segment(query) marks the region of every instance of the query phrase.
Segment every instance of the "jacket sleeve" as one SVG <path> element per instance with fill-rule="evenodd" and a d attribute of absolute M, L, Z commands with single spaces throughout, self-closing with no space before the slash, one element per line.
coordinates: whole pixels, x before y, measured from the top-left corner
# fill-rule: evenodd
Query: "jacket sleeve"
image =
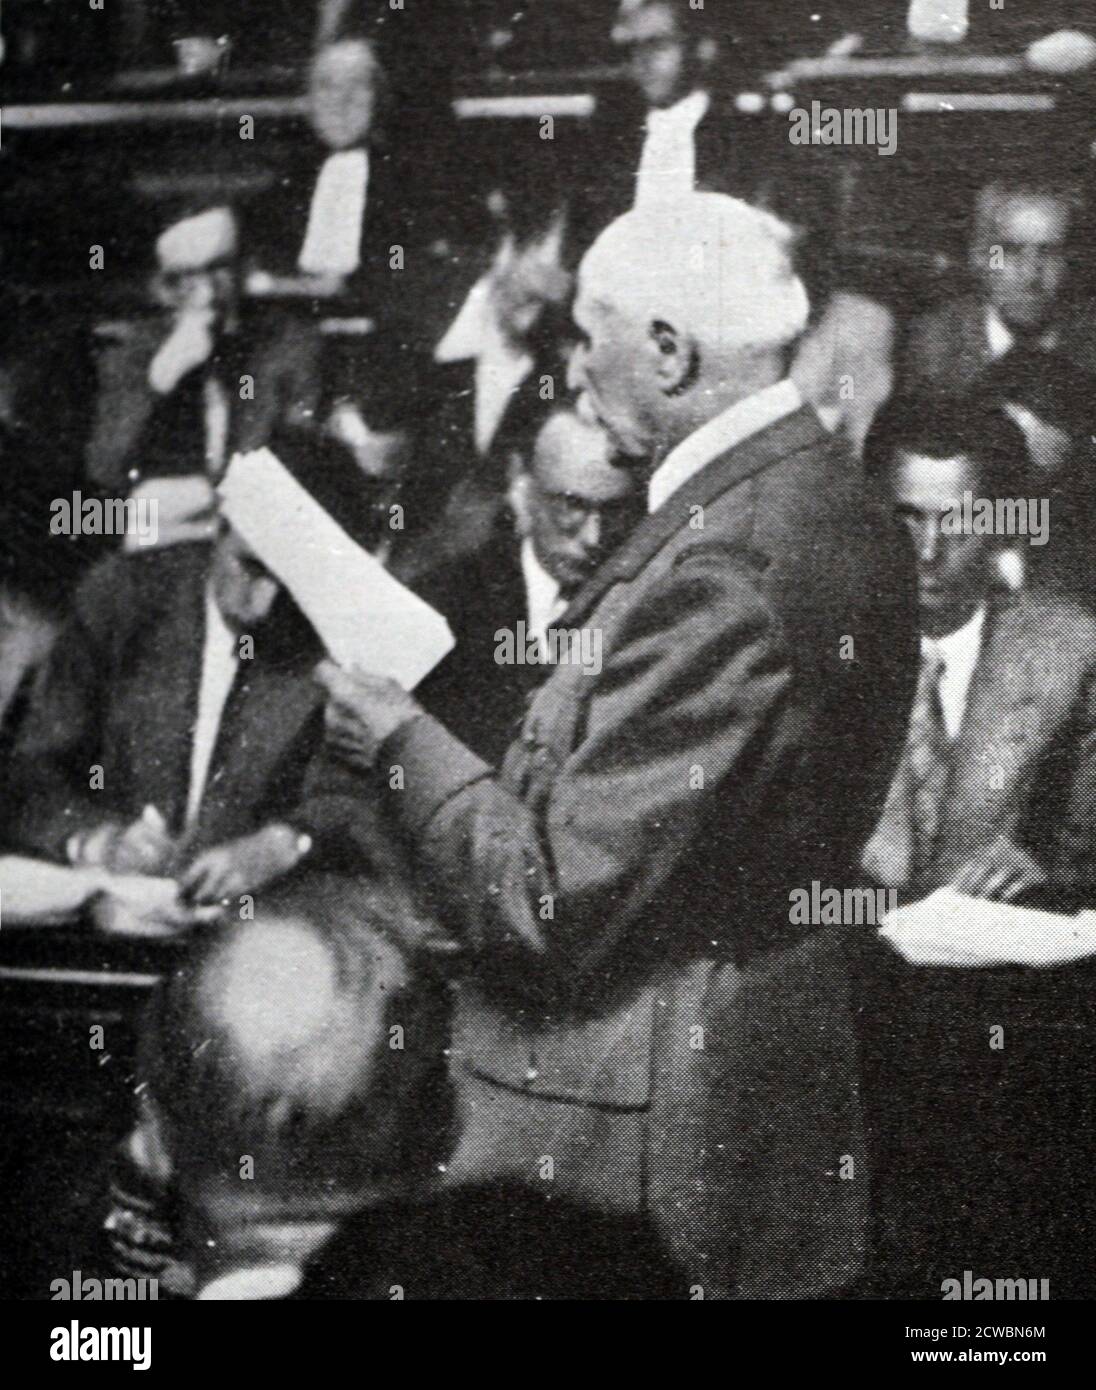
<path fill-rule="evenodd" d="M 1087 885 L 1096 884 L 1096 658 L 1089 662 L 1080 696 L 1075 726 L 1076 740 L 1071 752 L 1073 770 L 1054 852 L 1054 863 L 1050 866 L 1051 878 L 1058 882 Z"/>
<path fill-rule="evenodd" d="M 745 772 L 737 788 L 728 776 L 756 751 L 793 681 L 786 644 L 753 576 L 718 547 L 687 552 L 619 626 L 569 747 L 563 738 L 513 747 L 500 777 L 427 715 L 405 724 L 382 750 L 382 760 L 404 767 L 405 789 L 394 794 L 397 814 L 447 900 L 458 904 L 464 942 L 505 975 L 509 966 L 549 987 L 599 963 L 675 867 L 718 797 L 740 796 L 745 823 L 758 786 Z"/>
<path fill-rule="evenodd" d="M 73 833 L 90 829 L 112 818 L 109 780 L 103 790 L 91 790 L 92 769 L 99 757 L 101 722 L 105 713 L 108 625 L 95 621 L 104 597 L 97 591 L 121 575 L 118 567 L 108 562 L 78 593 L 73 610 L 51 649 L 50 657 L 38 673 L 26 717 L 13 750 L 10 770 L 11 820 L 8 829 L 14 845 L 31 853 L 63 859 L 66 841 Z"/>

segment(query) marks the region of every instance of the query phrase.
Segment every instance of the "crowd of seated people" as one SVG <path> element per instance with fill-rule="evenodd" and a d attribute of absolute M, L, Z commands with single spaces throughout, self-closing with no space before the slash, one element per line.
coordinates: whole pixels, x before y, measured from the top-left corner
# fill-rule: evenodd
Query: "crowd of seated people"
<path fill-rule="evenodd" d="M 775 383 L 759 381 L 757 419 L 735 418 L 734 444 L 806 414 L 841 491 L 901 523 L 888 544 L 916 573 L 893 656 L 920 652 L 903 707 L 901 676 L 880 668 L 879 700 L 899 733 L 875 816 L 859 828 L 858 881 L 918 899 L 943 886 L 997 901 L 1096 884 L 1096 615 L 1093 605 L 1092 308 L 1079 300 L 1081 190 L 1019 171 L 987 181 L 971 211 L 970 291 L 912 322 L 835 277 L 809 305 L 799 277 L 816 230 L 771 216 L 785 201 L 726 107 L 719 34 L 674 0 L 622 0 L 611 37 L 630 60 L 626 100 L 599 113 L 582 137 L 605 177 L 586 179 L 541 143 L 523 170 L 504 169 L 463 222 L 482 231 L 470 254 L 454 252 L 400 140 L 378 51 L 366 37 L 334 34 L 309 68 L 311 146 L 257 204 L 204 203 L 167 210 L 145 318 L 113 327 L 103 345 L 81 483 L 86 498 L 126 497 L 158 508 L 152 546 L 129 534 L 79 550 L 47 533 L 49 498 L 18 484 L 48 423 L 0 388 L 4 551 L 0 580 L 1 871 L 18 873 L 17 854 L 96 873 L 174 878 L 181 892 L 177 926 L 196 937 L 186 968 L 158 994 L 143 1043 L 143 1111 L 118 1156 L 108 1222 L 112 1259 L 187 1298 L 390 1297 L 417 1242 L 419 1296 L 655 1295 L 688 1287 L 648 1227 L 610 1209 L 596 1229 L 570 1201 L 476 1185 L 458 1202 L 436 1178 L 461 1146 L 448 1076 L 453 921 L 423 887 L 426 822 L 467 788 L 446 789 L 427 814 L 384 815 L 385 738 L 365 794 L 352 757 L 338 758 L 338 694 L 315 677 L 324 642 L 291 593 L 220 510 L 217 488 L 233 455 L 266 446 L 348 538 L 447 618 L 456 646 L 420 685 L 405 727 L 444 728 L 464 745 L 473 786 L 501 767 L 530 794 L 568 759 L 520 729 L 549 675 L 548 633 L 595 592 L 606 564 L 633 580 L 641 562 L 625 549 L 641 518 L 665 505 L 591 404 L 591 311 L 573 317 L 578 267 L 607 224 L 632 209 L 650 216 L 697 192 L 748 202 L 769 239 L 758 263 L 792 306 Z M 657 667 L 659 611 L 626 617 L 622 687 Z M 641 734 L 624 748 L 643 835 L 664 829 Z M 609 870 L 630 860 L 606 827 L 589 854 L 617 902 L 627 894 Z M 714 737 L 707 706 L 688 706 L 651 728 Z M 745 567 L 793 588 L 748 537 L 726 543 Z M 689 360 L 664 395 L 680 399 L 703 369 L 706 395 L 719 397 L 718 371 Z M 593 797 L 606 767 L 595 731 L 576 764 Z M 498 853 L 493 892 L 545 866 Z M 211 932 L 209 917 L 258 894 L 259 915 Z M 541 717 L 584 739 L 574 692 Z M 464 829 L 448 868 L 490 831 L 491 807 Z M 762 544 L 808 554 L 811 539 L 777 524 Z M 509 1123 L 479 1075 L 478 1126 Z M 587 1269 L 566 1269 L 567 1245 L 581 1237 L 599 1255 Z M 254 1154 L 260 1180 L 240 1198 L 239 1155 Z M 723 656 L 715 644 L 688 680 L 712 679 Z M 963 525 L 962 500 L 995 518 L 986 528 Z M 614 1093 L 597 1116 L 641 1109 Z M 790 625 L 822 597 L 788 599 Z M 678 367 L 671 331 L 651 349 Z M 630 1017 L 609 1048 L 632 1041 Z M 672 562 L 688 580 L 689 548 Z M 861 519 L 850 545 L 868 547 Z"/>

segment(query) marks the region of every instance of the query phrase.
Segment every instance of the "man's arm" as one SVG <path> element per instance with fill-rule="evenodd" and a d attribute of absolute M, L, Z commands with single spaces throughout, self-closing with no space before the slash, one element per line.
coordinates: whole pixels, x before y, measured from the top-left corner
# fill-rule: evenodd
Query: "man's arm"
<path fill-rule="evenodd" d="M 1073 770 L 1058 832 L 1055 838 L 1054 862 L 1051 866 L 1051 881 L 1058 883 L 1096 885 L 1096 661 L 1091 661 L 1087 668 L 1081 691 L 1075 723 L 1075 742 L 1070 754 L 1070 764 Z"/>
<path fill-rule="evenodd" d="M 524 749 L 519 770 L 498 777 L 436 721 L 424 715 L 403 725 L 380 750 L 382 766 L 401 765 L 405 789 L 387 794 L 448 903 L 459 905 L 466 943 L 503 971 L 510 961 L 525 979 L 534 961 L 548 982 L 596 966 L 673 870 L 713 809 L 713 798 L 726 796 L 728 775 L 756 748 L 793 680 L 782 636 L 752 577 L 734 566 L 725 552 L 696 549 L 624 621 L 590 700 L 582 736 L 572 749 L 540 745 Z M 745 826 L 761 786 L 745 775 L 734 790 Z M 737 848 L 728 843 L 723 852 L 732 864 Z"/>
<path fill-rule="evenodd" d="M 29 852 L 64 859 L 66 841 L 75 834 L 89 832 L 110 819 L 110 790 L 91 791 L 92 766 L 98 761 L 105 691 L 104 684 L 109 678 L 107 635 L 92 617 L 98 605 L 98 591 L 111 576 L 120 577 L 117 566 L 109 564 L 86 580 L 77 596 L 71 616 L 61 630 L 34 684 L 29 708 L 13 751 L 10 772 L 10 832 L 14 845 Z"/>

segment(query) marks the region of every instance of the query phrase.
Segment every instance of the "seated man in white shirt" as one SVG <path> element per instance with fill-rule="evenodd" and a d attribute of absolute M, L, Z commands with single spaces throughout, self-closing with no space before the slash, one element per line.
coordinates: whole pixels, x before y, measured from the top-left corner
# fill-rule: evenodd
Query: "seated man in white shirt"
<path fill-rule="evenodd" d="M 911 390 L 929 386 L 951 391 L 968 389 L 989 367 L 1014 349 L 1060 352 L 1087 370 L 1092 359 L 1096 322 L 1091 305 L 1074 300 L 1069 291 L 1076 264 L 1081 201 L 1077 190 L 1071 184 L 1019 177 L 986 184 L 977 197 L 969 264 L 977 286 L 972 293 L 952 298 L 913 323 L 900 379 L 901 388 Z"/>
<path fill-rule="evenodd" d="M 608 441 L 600 429 L 584 422 L 568 407 L 559 407 L 541 427 L 529 466 L 517 462 L 512 470 L 507 509 L 499 517 L 489 541 L 467 559 L 438 570 L 422 583 L 422 596 L 446 614 L 457 641 L 455 649 L 418 690 L 423 703 L 490 763 L 501 762 L 527 695 L 550 668 L 549 659 L 558 646 L 549 643 L 548 632 L 563 617 L 570 599 L 634 524 L 643 506 L 631 472 L 615 464 Z"/>
<path fill-rule="evenodd" d="M 236 533 L 222 524 L 215 545 L 187 544 L 114 557 L 90 572 L 77 591 L 72 613 L 40 675 L 13 751 L 9 792 L 11 848 L 76 865 L 175 877 L 195 903 L 213 903 L 254 891 L 293 869 L 312 848 L 318 861 L 337 843 L 338 798 L 308 783 L 309 766 L 322 738 L 322 702 L 311 673 L 323 647 L 276 577 L 267 571 Z M 274 444 L 287 466 L 353 537 L 367 544 L 376 526 L 371 494 L 352 459 L 334 442 L 284 435 Z"/>
<path fill-rule="evenodd" d="M 710 91 L 712 69 L 726 25 L 710 12 L 691 9 L 686 0 L 622 0 L 612 31 L 612 40 L 627 60 L 630 84 L 620 98 L 600 99 L 591 132 L 591 162 L 597 172 L 585 171 L 581 239 L 584 245 L 608 222 L 634 204 L 653 198 L 673 198 L 697 189 L 730 192 L 736 184 L 736 152 L 726 108 Z"/>
<path fill-rule="evenodd" d="M 307 101 L 311 140 L 277 173 L 275 189 L 249 215 L 248 251 L 253 264 L 247 287 L 254 293 L 327 300 L 357 287 L 365 298 L 394 278 L 389 268 L 390 245 L 411 240 L 408 180 L 395 172 L 396 150 L 376 140 L 386 89 L 385 74 L 372 44 L 365 38 L 340 39 L 319 49 L 309 70 Z"/>
<path fill-rule="evenodd" d="M 1009 591 L 1001 581 L 1001 557 L 1010 549 L 1046 541 L 1044 500 L 1027 473 L 1023 434 L 1005 415 L 972 404 L 927 398 L 892 405 L 876 422 L 867 442 L 867 467 L 885 483 L 897 515 L 908 527 L 916 551 L 923 662 L 903 755 L 879 823 L 863 854 L 863 868 L 879 883 L 918 897 L 946 884 L 977 896 L 1010 900 L 1046 882 L 1058 886 L 1096 883 L 1096 622 L 1088 610 L 1069 600 L 1031 590 Z"/>

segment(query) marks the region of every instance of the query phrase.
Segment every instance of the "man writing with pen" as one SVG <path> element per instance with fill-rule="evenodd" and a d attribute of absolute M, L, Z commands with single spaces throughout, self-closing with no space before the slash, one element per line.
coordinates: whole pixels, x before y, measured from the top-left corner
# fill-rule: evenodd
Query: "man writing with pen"
<path fill-rule="evenodd" d="M 258 560 L 237 532 L 222 521 L 215 542 L 182 545 L 113 557 L 88 575 L 77 594 L 70 620 L 38 682 L 12 758 L 6 841 L 11 849 L 74 865 L 101 867 L 111 872 L 175 878 L 183 901 L 200 905 L 233 900 L 283 877 L 303 861 L 337 860 L 342 817 L 337 793 L 309 785 L 310 764 L 322 741 L 322 700 L 311 675 L 322 644 L 277 577 Z M 293 431 L 273 442 L 281 459 L 320 506 L 337 507 L 340 523 L 357 542 L 370 549 L 378 515 L 367 481 L 341 445 Z"/>

